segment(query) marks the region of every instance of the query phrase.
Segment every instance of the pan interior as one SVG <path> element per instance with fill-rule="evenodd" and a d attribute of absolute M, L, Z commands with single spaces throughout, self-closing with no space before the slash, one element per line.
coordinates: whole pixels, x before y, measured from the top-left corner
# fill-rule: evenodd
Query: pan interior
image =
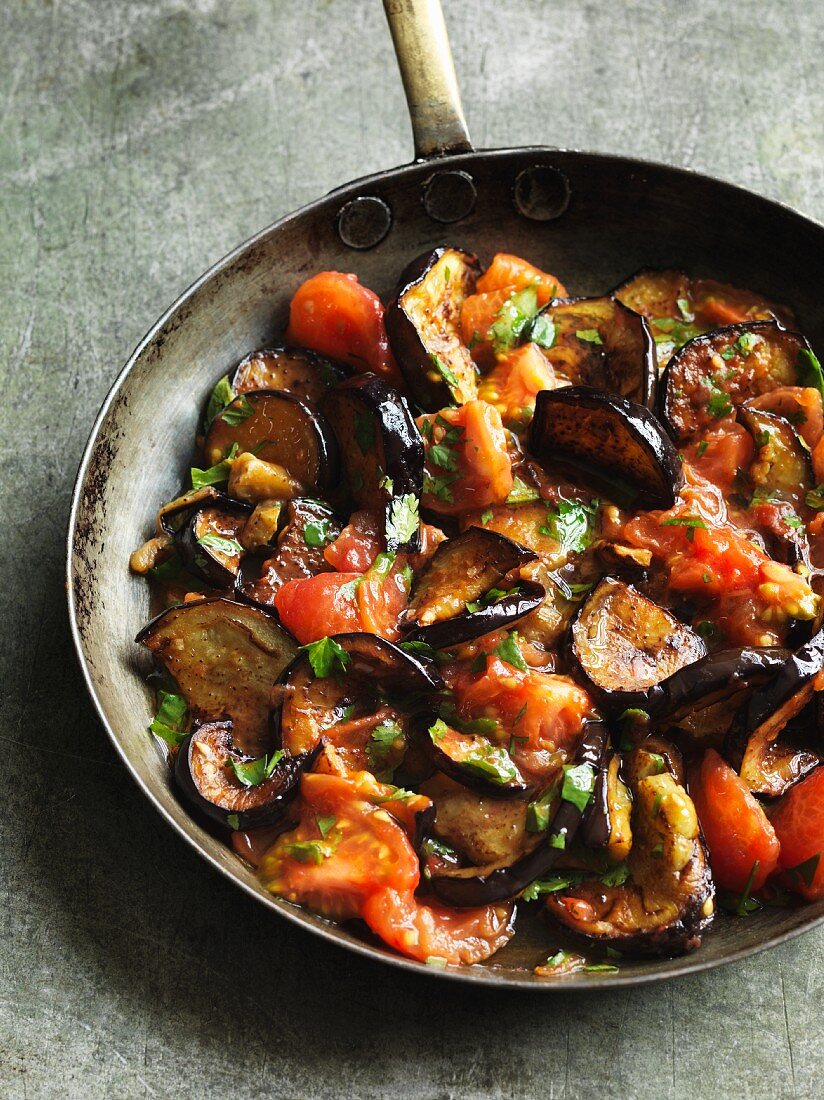
<path fill-rule="evenodd" d="M 150 533 L 156 508 L 183 484 L 192 458 L 192 441 L 205 398 L 214 382 L 248 352 L 276 340 L 284 329 L 290 297 L 303 278 L 323 269 L 351 271 L 386 299 L 405 264 L 424 250 L 446 242 L 477 252 L 485 264 L 496 250 L 512 251 L 557 274 L 574 295 L 602 293 L 641 267 L 674 267 L 744 285 L 796 308 L 802 328 L 820 354 L 824 341 L 824 311 L 818 291 L 824 282 L 824 230 L 796 213 L 723 183 L 677 170 L 614 157 L 533 149 L 450 157 L 447 169 L 468 172 L 478 192 L 474 211 L 453 225 L 431 219 L 422 202 L 422 189 L 441 165 L 414 165 L 350 184 L 269 228 L 218 264 L 179 300 L 141 343 L 112 390 L 91 435 L 78 480 L 70 529 L 69 580 L 73 628 L 87 681 L 102 718 L 127 766 L 162 814 L 211 862 L 263 902 L 323 935 L 402 966 L 418 968 L 358 936 L 266 894 L 251 872 L 222 844 L 194 823 L 174 798 L 166 765 L 147 731 L 152 702 L 142 679 L 146 660 L 132 639 L 149 614 L 147 585 L 128 573 L 128 554 Z M 800 909 L 768 909 L 746 920 L 720 918 L 697 954 L 676 960 L 623 963 L 618 975 L 578 974 L 561 982 L 562 989 L 638 982 L 708 968 L 775 943 L 824 919 L 824 901 Z M 558 989 L 558 984 L 534 978 L 531 969 L 560 943 L 554 930 L 534 918 L 524 922 L 520 934 L 486 966 L 434 973 L 501 985 Z M 343 246 L 335 222 L 342 205 L 360 195 L 378 196 L 391 211 L 391 229 L 369 252 Z M 546 165 L 563 175 L 564 199 L 542 213 L 562 211 L 548 220 L 531 220 L 517 211 L 512 196 L 523 199 L 523 170 Z"/>

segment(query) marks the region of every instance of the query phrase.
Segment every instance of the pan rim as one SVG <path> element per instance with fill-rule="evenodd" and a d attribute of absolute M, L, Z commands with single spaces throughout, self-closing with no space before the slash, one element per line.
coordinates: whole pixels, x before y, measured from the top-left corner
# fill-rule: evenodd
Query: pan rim
<path fill-rule="evenodd" d="M 74 588 L 73 563 L 80 506 L 89 468 L 103 423 L 141 355 L 167 323 L 208 283 L 269 235 L 339 195 L 417 173 L 433 172 L 441 167 L 460 167 L 482 160 L 531 155 L 594 158 L 638 170 L 663 171 L 677 177 L 702 180 L 802 221 L 813 229 L 824 230 L 824 224 L 789 205 L 723 179 L 693 169 L 617 154 L 540 145 L 490 149 L 415 161 L 351 180 L 282 216 L 229 251 L 189 285 L 147 330 L 113 381 L 89 431 L 73 487 L 66 536 L 66 585 L 70 632 L 85 686 L 99 719 L 127 772 L 161 817 L 199 856 L 245 893 L 295 925 L 341 948 L 412 973 L 504 990 L 555 992 L 586 992 L 631 987 L 708 971 L 759 953 L 786 942 L 824 923 L 824 908 L 757 943 L 736 948 L 723 957 L 703 959 L 700 952 L 681 959 L 667 959 L 647 973 L 541 981 L 525 970 L 522 977 L 499 976 L 494 966 L 432 968 L 353 938 L 344 939 L 320 918 L 260 892 L 242 880 L 231 866 L 224 864 L 204 848 L 199 838 L 169 813 L 129 759 L 94 687 L 80 632 Z M 804 907 L 793 911 L 801 914 Z"/>

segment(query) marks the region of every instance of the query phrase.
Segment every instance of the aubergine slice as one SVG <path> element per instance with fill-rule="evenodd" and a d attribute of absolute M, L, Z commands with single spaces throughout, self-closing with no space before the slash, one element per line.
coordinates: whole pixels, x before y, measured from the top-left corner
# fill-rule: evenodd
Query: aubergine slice
<path fill-rule="evenodd" d="M 187 570 L 208 584 L 221 589 L 230 588 L 234 585 L 245 550 L 240 540 L 244 526 L 253 509 L 251 505 L 217 493 L 208 503 L 191 506 L 184 518 L 181 526 L 176 529 L 173 538 L 183 564 Z"/>
<path fill-rule="evenodd" d="M 283 671 L 276 690 L 281 700 L 272 714 L 278 744 L 292 755 L 300 755 L 314 747 L 329 728 L 355 713 L 369 715 L 388 702 L 404 712 L 409 701 L 428 697 L 444 689 L 443 681 L 434 666 L 411 655 L 389 641 L 369 633 L 351 633 L 332 636 L 324 641 L 330 652 L 329 675 L 317 675 L 312 662 L 313 650 L 304 648 Z"/>
<path fill-rule="evenodd" d="M 593 800 L 585 809 L 579 835 L 581 840 L 587 847 L 606 850 L 609 860 L 616 864 L 626 859 L 631 849 L 632 841 L 631 816 L 632 800 L 621 773 L 621 758 L 617 753 L 609 752 L 599 766 L 593 794 Z"/>
<path fill-rule="evenodd" d="M 439 247 L 418 257 L 401 274 L 399 295 L 387 308 L 384 319 L 390 345 L 413 398 L 426 411 L 433 412 L 449 404 L 463 404 L 477 397 L 477 371 L 469 351 L 460 338 L 460 316 L 464 300 L 474 292 L 480 269 L 477 257 L 457 248 Z"/>
<path fill-rule="evenodd" d="M 183 740 L 176 758 L 174 774 L 179 789 L 192 808 L 224 826 L 237 831 L 274 823 L 282 816 L 288 804 L 298 792 L 300 777 L 315 754 L 306 754 L 300 757 L 281 756 L 257 760 L 237 751 L 233 742 L 231 721 L 205 723 Z M 260 780 L 252 784 L 241 782 L 239 773 L 255 779 L 259 777 L 248 767 L 255 764 Z"/>
<path fill-rule="evenodd" d="M 629 585 L 613 578 L 604 578 L 582 605 L 572 624 L 570 644 L 571 656 L 586 685 L 606 708 L 613 712 L 644 705 L 649 691 L 679 670 L 706 656 L 706 647 L 701 638 L 687 626 Z"/>
<path fill-rule="evenodd" d="M 554 323 L 554 342 L 544 353 L 558 376 L 575 386 L 584 385 L 603 391 L 616 394 L 651 408 L 654 403 L 657 372 L 654 340 L 645 319 L 614 298 L 608 296 L 596 298 L 554 299 L 546 309 L 546 314 Z"/>
<path fill-rule="evenodd" d="M 527 831 L 527 801 L 508 799 L 486 794 L 457 782 L 441 772 L 437 772 L 422 785 L 421 789 L 434 803 L 436 813 L 434 835 L 456 851 L 447 865 L 433 870 L 432 874 L 459 867 L 458 855 L 466 863 L 479 866 L 512 864 L 543 840 L 541 836 Z"/>
<path fill-rule="evenodd" d="M 803 504 L 806 494 L 815 484 L 809 452 L 792 425 L 783 417 L 743 405 L 737 409 L 737 419 L 747 430 L 753 438 L 756 448 L 755 458 L 749 469 L 749 477 L 755 489 L 774 494 L 794 504 Z"/>
<path fill-rule="evenodd" d="M 777 320 L 790 328 L 796 320 L 788 308 L 774 303 L 752 291 L 709 279 L 691 277 L 682 271 L 644 269 L 623 283 L 612 292 L 617 299 L 647 319 L 656 343 L 659 363 L 663 367 L 674 351 L 696 336 L 730 323 L 760 320 Z"/>
<path fill-rule="evenodd" d="M 536 459 L 571 466 L 610 493 L 613 488 L 624 489 L 639 507 L 667 509 L 673 506 L 684 479 L 683 470 L 676 451 L 659 422 L 647 408 L 618 396 L 605 394 L 582 386 L 538 393 L 535 412 L 530 428 L 528 450 Z"/>
<path fill-rule="evenodd" d="M 665 680 L 650 689 L 644 706 L 655 725 L 686 741 L 689 746 L 720 748 L 724 738 L 742 704 L 757 687 L 764 684 L 777 674 L 791 654 L 789 649 L 778 647 L 743 647 L 714 652 L 678 670 Z"/>
<path fill-rule="evenodd" d="M 260 460 L 282 467 L 298 482 L 304 492 L 329 489 L 338 483 L 340 471 L 340 461 L 336 439 L 324 417 L 312 403 L 285 392 L 273 390 L 260 390 L 241 394 L 214 417 L 206 435 L 203 448 L 205 465 L 210 468 L 225 459 L 235 445 L 239 454 L 251 452 Z"/>
<path fill-rule="evenodd" d="M 818 756 L 779 741 L 779 735 L 814 697 L 816 677 L 824 670 L 824 628 L 820 628 L 816 634 L 785 661 L 775 677 L 754 691 L 733 726 L 728 737 L 727 754 L 736 765 L 740 759 L 739 773 L 753 793 L 776 798 L 820 761 Z"/>
<path fill-rule="evenodd" d="M 496 798 L 527 798 L 531 788 L 524 779 L 506 748 L 479 734 L 461 731 L 451 726 L 434 712 L 426 712 L 416 717 L 413 734 L 437 769 L 459 783 Z"/>
<path fill-rule="evenodd" d="M 329 388 L 348 377 L 351 370 L 310 350 L 293 346 L 281 345 L 255 351 L 246 356 L 230 374 L 228 380 L 234 395 L 263 390 L 273 390 L 287 393 L 315 404 L 319 403 Z"/>
<path fill-rule="evenodd" d="M 333 388 L 324 401 L 323 408 L 340 443 L 346 477 L 353 497 L 361 508 L 383 511 L 386 542 L 388 551 L 404 550 L 415 553 L 420 547 L 419 505 L 423 488 L 424 446 L 406 401 L 394 388 L 374 374 L 360 374 Z"/>
<path fill-rule="evenodd" d="M 493 531 L 473 525 L 465 532 L 441 543 L 424 569 L 414 581 L 403 625 L 409 640 L 422 641 L 438 649 L 457 645 L 513 623 L 526 616 L 542 602 L 546 592 L 540 584 L 522 580 L 516 574 L 520 568 L 537 560 L 535 552 Z"/>
<path fill-rule="evenodd" d="M 340 535 L 342 528 L 333 510 L 321 502 L 308 498 L 297 498 L 281 511 L 276 552 L 245 558 L 237 575 L 236 595 L 245 602 L 272 609 L 278 589 L 289 580 L 307 578 L 332 569 L 324 557 L 324 548 Z"/>
<path fill-rule="evenodd" d="M 630 781 L 633 803 L 631 822 L 633 843 L 627 860 L 629 879 L 621 886 L 607 886 L 599 879 L 587 880 L 546 898 L 548 912 L 565 927 L 592 942 L 611 947 L 631 956 L 676 956 L 696 949 L 714 916 L 714 888 L 694 806 L 683 786 L 667 770 Z"/>
<path fill-rule="evenodd" d="M 437 898 L 446 904 L 461 908 L 488 904 L 513 898 L 523 891 L 531 882 L 546 875 L 568 849 L 578 830 L 583 812 L 576 802 L 561 797 L 557 804 L 547 832 L 534 847 L 508 865 L 492 864 L 482 867 L 464 867 L 432 875 L 430 885 Z M 575 766 L 586 765 L 596 773 L 601 764 L 608 738 L 607 726 L 599 721 L 590 721 L 575 759 Z"/>
<path fill-rule="evenodd" d="M 233 724 L 234 745 L 242 752 L 258 758 L 271 749 L 270 700 L 272 686 L 296 653 L 295 642 L 272 616 L 261 610 L 220 598 L 209 598 L 169 608 L 148 623 L 137 636 L 136 641 L 146 646 L 175 680 L 194 718 L 202 722 L 230 719 Z"/>
<path fill-rule="evenodd" d="M 764 321 L 730 326 L 690 340 L 670 360 L 659 386 L 660 415 L 677 443 L 683 443 L 729 414 L 744 402 L 784 386 L 810 385 L 821 390 L 821 372 L 810 345 L 800 333 L 784 329 L 777 322 Z"/>

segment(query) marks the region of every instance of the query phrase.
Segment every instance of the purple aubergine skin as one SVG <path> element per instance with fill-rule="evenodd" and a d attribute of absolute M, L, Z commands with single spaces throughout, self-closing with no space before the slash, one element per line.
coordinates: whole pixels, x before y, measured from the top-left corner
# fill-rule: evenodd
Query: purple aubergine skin
<path fill-rule="evenodd" d="M 612 459 L 608 473 L 630 485 L 636 494 L 636 505 L 645 508 L 671 508 L 684 482 L 683 468 L 676 449 L 661 423 L 648 408 L 620 397 L 581 386 L 542 391 L 537 395 L 535 411 L 529 430 L 528 449 L 537 459 L 573 463 L 581 473 L 589 473 L 594 481 L 605 472 L 598 439 L 590 432 L 580 432 L 579 412 L 590 413 L 622 443 L 621 461 Z M 639 472 L 650 461 L 655 475 L 642 481 Z"/>
<path fill-rule="evenodd" d="M 512 626 L 540 606 L 546 595 L 546 589 L 537 582 L 520 580 L 517 592 L 503 597 L 492 603 L 473 612 L 465 611 L 449 619 L 412 630 L 404 640 L 425 642 L 434 649 L 448 649 L 481 637 L 491 632 Z"/>
<path fill-rule="evenodd" d="M 609 809 L 608 770 L 614 753 L 606 753 L 599 763 L 592 801 L 584 811 L 578 836 L 587 847 L 597 849 L 605 848 L 609 842 L 611 831 Z"/>
<path fill-rule="evenodd" d="M 350 659 L 344 676 L 385 690 L 408 694 L 434 695 L 443 690 L 445 684 L 433 664 L 407 653 L 391 642 L 371 633 L 346 633 L 332 636 L 332 640 L 345 650 Z M 315 679 L 308 653 L 301 650 L 282 672 L 278 680 L 278 685 L 287 686 L 300 679 L 309 684 Z M 283 745 L 283 701 L 272 709 L 272 727 L 276 745 Z"/>
<path fill-rule="evenodd" d="M 314 484 L 303 486 L 307 492 L 332 490 L 339 484 L 341 469 L 341 460 L 337 439 L 325 416 L 313 402 L 285 391 L 269 389 L 247 391 L 235 400 L 242 398 L 253 406 L 256 400 L 262 398 L 276 398 L 283 402 L 287 402 L 298 407 L 302 415 L 304 431 L 312 438 L 318 456 L 318 469 Z M 233 402 L 217 414 L 212 424 L 226 413 L 226 408 L 232 408 Z M 204 449 L 208 454 L 209 438 L 209 431 L 207 431 Z"/>
<path fill-rule="evenodd" d="M 432 369 L 430 356 L 414 323 L 405 311 L 403 304 L 404 295 L 426 278 L 429 272 L 448 249 L 442 246 L 418 256 L 405 267 L 398 281 L 398 294 L 385 310 L 384 322 L 391 348 L 414 400 L 426 411 L 433 412 L 451 404 L 453 400 L 449 387 L 443 379 L 432 381 L 428 376 Z M 455 247 L 454 251 L 461 253 L 464 262 L 478 277 L 481 272 L 479 261 L 475 255 Z"/>
<path fill-rule="evenodd" d="M 582 812 L 572 803 L 562 799 L 548 830 L 548 835 L 562 835 L 566 840 L 563 848 L 552 847 L 546 838 L 534 849 L 508 866 L 459 878 L 461 872 L 451 875 L 432 876 L 430 884 L 435 895 L 440 901 L 457 908 L 467 908 L 508 900 L 518 895 L 532 882 L 548 874 L 574 838 L 581 823 Z M 591 721 L 575 759 L 575 764 L 587 763 L 599 769 L 609 736 L 607 725 L 599 721 Z"/>
<path fill-rule="evenodd" d="M 352 368 L 308 349 L 289 345 L 272 345 L 253 352 L 244 357 L 228 375 L 229 383 L 236 394 L 253 391 L 254 387 L 245 380 L 251 364 L 262 359 L 266 362 L 267 384 L 264 388 L 289 393 L 296 397 L 316 403 L 320 400 L 329 386 L 343 380 L 352 374 Z"/>
<path fill-rule="evenodd" d="M 824 668 L 824 626 L 783 663 L 774 679 L 757 689 L 749 699 L 745 715 L 745 727 L 748 734 L 752 733 L 773 714 L 783 706 L 799 691 L 804 689 L 812 678 Z"/>
<path fill-rule="evenodd" d="M 279 781 L 276 792 L 263 798 L 259 804 L 242 811 L 227 810 L 204 796 L 193 775 L 191 767 L 191 753 L 193 744 L 199 737 L 208 736 L 217 737 L 222 747 L 240 763 L 252 759 L 234 750 L 232 739 L 232 722 L 226 721 L 205 724 L 186 737 L 179 747 L 174 770 L 174 778 L 182 795 L 192 808 L 226 828 L 244 830 L 274 823 L 281 818 L 286 808 L 298 793 L 301 775 L 310 767 L 319 750 L 319 746 L 309 752 L 296 757 L 285 756 L 277 765 L 271 778 Z M 270 780 L 260 785 L 263 796 L 270 790 Z M 238 820 L 230 824 L 229 819 L 234 817 Z"/>
<path fill-rule="evenodd" d="M 211 586 L 220 589 L 232 588 L 236 581 L 236 573 L 224 566 L 211 552 L 208 548 L 199 544 L 196 529 L 199 514 L 206 509 L 217 509 L 228 514 L 248 517 L 254 509 L 252 505 L 229 497 L 219 492 L 214 498 L 205 504 L 193 507 L 182 525 L 173 533 L 173 540 L 177 548 L 184 567 L 192 574 Z"/>
<path fill-rule="evenodd" d="M 434 768 L 463 786 L 470 788 L 487 797 L 505 800 L 527 799 L 534 788 L 525 782 L 511 781 L 505 784 L 497 784 L 465 767 L 462 763 L 453 759 L 430 736 L 429 729 L 439 717 L 438 712 L 432 711 L 416 715 L 412 728 L 412 736 Z"/>
<path fill-rule="evenodd" d="M 383 379 L 368 373 L 354 376 L 334 387 L 329 391 L 321 407 L 333 430 L 336 423 L 340 424 L 339 433 L 343 434 L 342 420 L 349 415 L 348 403 L 343 398 L 353 401 L 372 419 L 383 449 L 385 464 L 384 474 L 391 482 L 391 491 L 386 491 L 385 516 L 387 550 L 415 553 L 420 549 L 420 524 L 405 542 L 394 537 L 389 530 L 389 521 L 393 505 L 402 501 L 404 497 L 413 497 L 419 506 L 423 490 L 424 444 L 405 398 Z M 343 456 L 344 465 L 358 459 L 351 447 Z M 342 440 L 338 451 L 346 451 Z"/>

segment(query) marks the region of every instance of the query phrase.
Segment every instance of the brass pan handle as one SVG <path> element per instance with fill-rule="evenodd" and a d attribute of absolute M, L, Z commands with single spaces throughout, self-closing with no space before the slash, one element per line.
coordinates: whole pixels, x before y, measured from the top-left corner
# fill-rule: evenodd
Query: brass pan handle
<path fill-rule="evenodd" d="M 400 69 L 413 130 L 416 160 L 421 160 L 473 151 L 464 116 L 449 42 L 440 0 L 383 0 Z"/>

